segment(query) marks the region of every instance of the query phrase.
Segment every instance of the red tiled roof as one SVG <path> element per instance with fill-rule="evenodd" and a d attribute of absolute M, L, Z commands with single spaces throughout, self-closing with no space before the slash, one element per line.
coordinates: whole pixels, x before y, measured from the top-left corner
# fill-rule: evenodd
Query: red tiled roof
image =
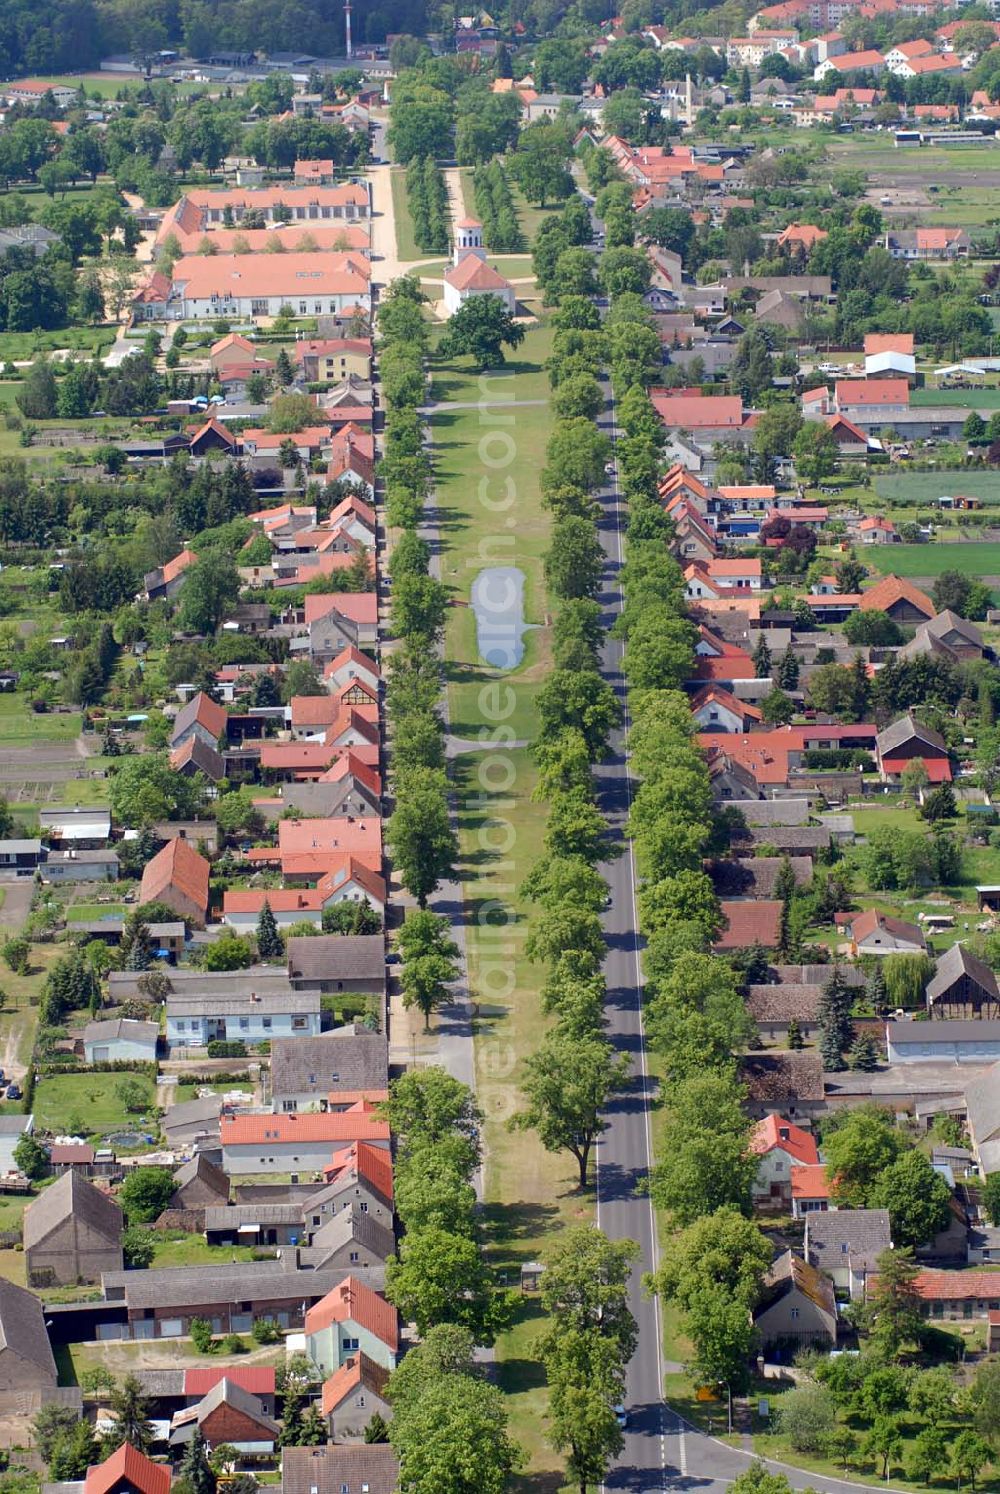
<path fill-rule="evenodd" d="M 235 447 L 238 439 L 214 416 L 210 416 L 193 434 L 190 439 L 192 446 L 199 442 L 204 436 L 211 432 L 220 436 L 228 446 Z"/>
<path fill-rule="evenodd" d="M 697 692 L 691 701 L 691 710 L 693 714 L 707 704 L 713 702 L 741 717 L 746 717 L 752 720 L 762 720 L 762 712 L 756 707 L 740 700 L 730 692 L 714 684 L 707 684 Z"/>
<path fill-rule="evenodd" d="M 923 946 L 925 942 L 923 932 L 918 926 L 885 914 L 876 909 L 869 909 L 851 918 L 849 925 L 852 937 L 856 941 L 860 941 L 880 929 L 884 929 L 895 937 Z"/>
<path fill-rule="evenodd" d="M 862 607 L 866 610 L 886 610 L 900 600 L 905 600 L 922 612 L 930 619 L 936 616 L 936 610 L 931 599 L 911 582 L 892 575 L 885 577 L 874 586 L 861 594 Z"/>
<path fill-rule="evenodd" d="M 389 1124 L 375 1114 L 368 1103 L 361 1101 L 345 1110 L 333 1112 L 310 1112 L 283 1114 L 224 1113 L 221 1118 L 221 1142 L 223 1147 L 240 1146 L 260 1146 L 263 1142 L 317 1144 L 329 1143 L 332 1151 L 346 1142 L 354 1140 L 389 1141 Z"/>
<path fill-rule="evenodd" d="M 828 235 L 825 231 L 812 224 L 789 224 L 777 238 L 778 247 L 790 244 L 801 245 L 806 248 L 810 248 L 817 243 L 823 241 Z"/>
<path fill-rule="evenodd" d="M 982 1270 L 923 1270 L 914 1278 L 913 1287 L 923 1301 L 976 1300 L 1000 1301 L 1000 1273 Z"/>
<path fill-rule="evenodd" d="M 325 904 L 325 896 L 316 889 L 306 888 L 298 889 L 247 890 L 237 889 L 225 891 L 223 899 L 223 913 L 260 913 L 266 900 L 274 913 L 297 912 L 321 912 Z"/>
<path fill-rule="evenodd" d="M 335 611 L 355 623 L 373 625 L 377 622 L 377 599 L 375 593 L 359 593 L 344 592 L 340 593 L 311 594 L 304 597 L 304 620 L 307 626 Z"/>
<path fill-rule="evenodd" d="M 492 266 L 481 260 L 473 253 L 469 253 L 459 260 L 458 264 L 448 269 L 444 277 L 445 283 L 457 290 L 511 290 L 510 282 Z"/>
<path fill-rule="evenodd" d="M 917 758 L 895 756 L 891 753 L 881 755 L 882 768 L 889 772 L 903 772 L 909 763 L 918 760 L 923 763 L 930 783 L 943 783 L 952 781 L 951 767 L 947 757 L 939 757 L 921 756 Z"/>
<path fill-rule="evenodd" d="M 827 1178 L 825 1165 L 816 1162 L 816 1164 L 791 1167 L 791 1191 L 794 1199 L 830 1199 L 830 1185 Z"/>
<path fill-rule="evenodd" d="M 194 710 L 188 725 L 196 723 L 204 728 L 217 741 L 227 730 L 228 715 L 224 707 L 214 700 L 206 692 L 200 691 L 191 700 Z"/>
<path fill-rule="evenodd" d="M 322 254 L 294 252 L 279 254 L 246 254 L 186 255 L 175 263 L 172 273 L 173 284 L 182 288 L 187 300 L 207 299 L 215 295 L 235 294 L 247 298 L 298 294 L 302 288 L 296 283 L 300 278 L 310 294 L 367 296 L 370 273 L 370 264 L 355 251 L 332 251 Z"/>
<path fill-rule="evenodd" d="M 919 249 L 945 249 L 960 236 L 962 230 L 954 228 L 918 228 L 916 230 L 916 244 Z"/>
<path fill-rule="evenodd" d="M 876 407 L 884 405 L 909 405 L 910 393 L 909 384 L 906 379 L 889 379 L 877 380 L 859 379 L 855 380 L 837 380 L 835 386 L 838 405 L 865 407 Z"/>
<path fill-rule="evenodd" d="M 673 394 L 669 390 L 651 389 L 650 395 L 653 405 L 664 424 L 670 427 L 689 429 L 725 427 L 739 429 L 743 423 L 743 404 L 740 396 L 721 396 L 694 394 Z"/>
<path fill-rule="evenodd" d="M 328 694 L 321 696 L 295 696 L 289 701 L 292 726 L 328 726 L 335 720 L 340 710 L 340 703 Z"/>
<path fill-rule="evenodd" d="M 184 1395 L 202 1398 L 222 1379 L 226 1379 L 252 1394 L 259 1395 L 274 1394 L 276 1387 L 276 1372 L 274 1366 L 244 1366 L 223 1365 L 216 1367 L 199 1367 L 189 1368 L 184 1371 Z"/>
<path fill-rule="evenodd" d="M 781 901 L 727 901 L 720 904 L 724 920 L 724 926 L 713 947 L 717 950 L 739 949 L 748 948 L 757 942 L 765 948 L 776 948 L 780 935 L 780 922 L 782 906 Z M 728 751 L 728 739 L 723 745 Z"/>
<path fill-rule="evenodd" d="M 186 548 L 162 567 L 162 580 L 164 584 L 169 583 L 182 573 L 193 563 L 198 559 L 197 554 Z"/>
<path fill-rule="evenodd" d="M 866 356 L 872 356 L 886 352 L 893 352 L 912 356 L 914 352 L 914 335 L 901 333 L 866 333 L 864 339 L 864 352 Z"/>
<path fill-rule="evenodd" d="M 328 663 L 323 672 L 325 678 L 329 678 L 346 665 L 353 664 L 361 671 L 369 674 L 376 679 L 381 679 L 381 671 L 377 663 L 360 649 L 353 645 L 348 645 L 332 660 Z"/>
<path fill-rule="evenodd" d="M 801 1165 L 819 1165 L 819 1158 L 815 1138 L 811 1133 L 776 1115 L 771 1114 L 759 1121 L 755 1127 L 750 1140 L 750 1150 L 755 1154 L 761 1155 L 773 1149 L 784 1150 Z"/>
<path fill-rule="evenodd" d="M 204 917 L 208 912 L 210 867 L 208 861 L 192 848 L 186 839 L 178 837 L 168 842 L 146 865 L 143 872 L 140 891 L 140 904 L 166 899 L 164 895 L 173 888 L 196 906 Z"/>
<path fill-rule="evenodd" d="M 337 1182 L 342 1176 L 365 1182 L 391 1204 L 393 1197 L 393 1169 L 390 1151 L 365 1141 L 355 1141 L 350 1145 L 335 1152 L 330 1163 L 323 1170 L 327 1183 Z"/>
<path fill-rule="evenodd" d="M 323 1417 L 328 1417 L 340 1406 L 346 1397 L 363 1384 L 377 1396 L 383 1395 L 388 1372 L 362 1352 L 350 1359 L 323 1383 L 321 1404 Z"/>
<path fill-rule="evenodd" d="M 353 1322 L 366 1329 L 394 1351 L 398 1348 L 399 1339 L 398 1316 L 394 1307 L 365 1284 L 350 1275 L 310 1309 L 306 1313 L 305 1330 L 307 1336 L 317 1333 L 334 1323 Z"/>
<path fill-rule="evenodd" d="M 87 1468 L 84 1484 L 84 1494 L 106 1494 L 123 1480 L 143 1494 L 170 1494 L 171 1473 L 168 1465 L 156 1463 L 128 1443 L 124 1443 L 108 1458 L 101 1463 Z"/>

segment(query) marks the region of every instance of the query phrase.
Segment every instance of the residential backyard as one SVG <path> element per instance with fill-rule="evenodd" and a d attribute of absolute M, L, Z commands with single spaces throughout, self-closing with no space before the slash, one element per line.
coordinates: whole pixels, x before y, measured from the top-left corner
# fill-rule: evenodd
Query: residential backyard
<path fill-rule="evenodd" d="M 33 1104 L 36 1127 L 58 1134 L 78 1134 L 90 1136 L 102 1136 L 116 1129 L 127 1131 L 135 1129 L 155 1135 L 159 1130 L 154 1111 L 154 1083 L 148 1076 L 128 1071 L 59 1074 L 38 1077 Z M 145 1108 L 135 1111 L 127 1109 L 121 1092 L 125 1084 L 139 1087 L 145 1096 Z"/>

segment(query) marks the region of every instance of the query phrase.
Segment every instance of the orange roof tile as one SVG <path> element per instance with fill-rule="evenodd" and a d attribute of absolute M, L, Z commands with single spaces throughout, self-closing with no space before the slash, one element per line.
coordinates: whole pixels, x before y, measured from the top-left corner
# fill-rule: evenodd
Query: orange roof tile
<path fill-rule="evenodd" d="M 446 284 L 457 290 L 498 291 L 511 289 L 510 282 L 492 266 L 479 259 L 477 255 L 471 253 L 464 256 L 457 265 L 450 267 L 445 273 L 444 279 Z"/>
<path fill-rule="evenodd" d="M 838 405 L 873 407 L 888 405 L 909 405 L 910 397 L 909 382 L 905 379 L 891 379 L 875 380 L 860 379 L 856 380 L 838 380 L 835 387 Z"/>
<path fill-rule="evenodd" d="M 911 582 L 890 574 L 861 594 L 861 603 L 865 610 L 878 610 L 885 611 L 900 600 L 905 600 L 922 612 L 930 619 L 936 616 L 936 610 L 931 599 Z"/>
<path fill-rule="evenodd" d="M 329 1164 L 323 1168 L 324 1177 L 329 1184 L 343 1179 L 364 1181 L 390 1203 L 393 1199 L 393 1167 L 390 1151 L 367 1141 L 359 1140 L 335 1152 Z"/>
<path fill-rule="evenodd" d="M 143 1494 L 170 1494 L 171 1472 L 169 1466 L 153 1461 L 129 1443 L 123 1443 L 113 1454 L 101 1463 L 88 1468 L 84 1482 L 84 1494 L 107 1494 L 124 1480 Z"/>
<path fill-rule="evenodd" d="M 799 1163 L 805 1165 L 819 1165 L 819 1158 L 816 1141 L 811 1133 L 776 1115 L 768 1115 L 756 1124 L 750 1140 L 750 1151 L 760 1156 L 773 1149 L 784 1150 Z"/>
<path fill-rule="evenodd" d="M 394 1351 L 398 1348 L 399 1339 L 398 1316 L 394 1307 L 365 1284 L 350 1276 L 307 1311 L 305 1322 L 305 1331 L 307 1336 L 317 1333 L 334 1323 L 355 1322 L 379 1339 Z"/>
<path fill-rule="evenodd" d="M 284 1114 L 223 1113 L 221 1120 L 221 1142 L 223 1147 L 240 1146 L 258 1146 L 265 1142 L 285 1144 L 297 1141 L 309 1145 L 330 1143 L 331 1151 L 348 1141 L 365 1140 L 376 1142 L 390 1139 L 388 1123 L 377 1116 L 365 1102 L 359 1102 L 347 1109 L 330 1112 L 308 1112 Z"/>
<path fill-rule="evenodd" d="M 797 1166 L 791 1168 L 791 1191 L 794 1199 L 830 1199 L 830 1185 L 827 1178 L 825 1165 L 820 1163 Z"/>
<path fill-rule="evenodd" d="M 162 900 L 174 888 L 206 915 L 208 910 L 210 866 L 208 861 L 192 848 L 186 839 L 178 837 L 169 841 L 144 867 L 140 891 L 140 904 Z"/>
<path fill-rule="evenodd" d="M 781 901 L 760 900 L 756 901 L 725 901 L 720 904 L 724 921 L 723 928 L 713 946 L 717 950 L 739 949 L 748 948 L 757 943 L 766 948 L 776 948 L 780 937 L 780 924 L 782 905 Z M 723 744 L 724 750 L 728 750 L 728 737 Z"/>
<path fill-rule="evenodd" d="M 354 251 L 332 251 L 322 254 L 292 251 L 281 254 L 245 254 L 187 255 L 175 262 L 171 277 L 174 285 L 182 287 L 187 300 L 210 299 L 213 295 L 230 294 L 244 298 L 295 295 L 306 289 L 309 294 L 350 295 L 360 299 L 368 296 L 370 264 Z"/>

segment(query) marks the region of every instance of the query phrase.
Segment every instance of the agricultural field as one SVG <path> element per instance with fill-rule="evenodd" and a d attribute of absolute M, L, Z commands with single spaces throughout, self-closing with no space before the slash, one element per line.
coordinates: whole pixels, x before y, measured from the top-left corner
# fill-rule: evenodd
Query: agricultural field
<path fill-rule="evenodd" d="M 879 499 L 891 505 L 898 502 L 928 504 L 934 504 L 940 496 L 969 496 L 978 498 L 985 504 L 1000 503 L 1000 473 L 987 470 L 943 470 L 933 472 L 905 472 L 877 476 L 873 479 L 875 491 Z"/>
<path fill-rule="evenodd" d="M 912 579 L 933 578 L 945 571 L 955 570 L 987 580 L 1000 587 L 1000 543 L 987 543 L 976 541 L 959 541 L 954 543 L 908 544 L 869 547 L 865 551 L 865 560 L 883 574 L 893 574 Z"/>

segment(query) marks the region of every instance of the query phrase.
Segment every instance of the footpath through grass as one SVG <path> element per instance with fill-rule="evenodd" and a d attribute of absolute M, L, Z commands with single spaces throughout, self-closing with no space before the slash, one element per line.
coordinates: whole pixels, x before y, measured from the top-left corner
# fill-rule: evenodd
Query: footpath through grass
<path fill-rule="evenodd" d="M 521 1104 L 517 1078 L 524 1058 L 536 1049 L 546 1025 L 538 1000 L 539 971 L 523 955 L 531 911 L 519 895 L 519 886 L 542 850 L 546 809 L 531 798 L 536 773 L 526 745 L 536 733 L 535 695 L 550 666 L 543 560 L 551 522 L 540 501 L 539 478 L 552 419 L 542 364 L 550 345 L 550 329 L 535 327 L 504 371 L 482 377 L 463 359 L 453 365 L 432 364 L 434 400 L 451 406 L 435 412 L 431 423 L 442 546 L 441 572 L 454 597 L 445 640 L 449 699 L 454 734 L 472 741 L 454 762 L 470 983 L 474 998 L 478 1098 L 485 1114 L 486 1226 L 494 1266 L 515 1287 L 522 1262 L 544 1256 L 556 1230 L 570 1220 L 592 1218 L 593 1197 L 576 1192 L 572 1158 L 547 1154 L 531 1132 L 512 1134 L 507 1123 Z M 498 1380 L 510 1396 L 511 1429 L 529 1452 L 529 1471 L 514 1485 L 523 1494 L 554 1494 L 562 1487 L 561 1460 L 546 1441 L 546 1391 L 534 1344 L 544 1324 L 537 1301 L 524 1298 L 516 1325 L 497 1342 Z M 514 567 L 524 576 L 524 616 L 531 625 L 522 662 L 507 671 L 488 666 L 480 654 L 470 595 L 477 574 L 491 567 Z"/>

